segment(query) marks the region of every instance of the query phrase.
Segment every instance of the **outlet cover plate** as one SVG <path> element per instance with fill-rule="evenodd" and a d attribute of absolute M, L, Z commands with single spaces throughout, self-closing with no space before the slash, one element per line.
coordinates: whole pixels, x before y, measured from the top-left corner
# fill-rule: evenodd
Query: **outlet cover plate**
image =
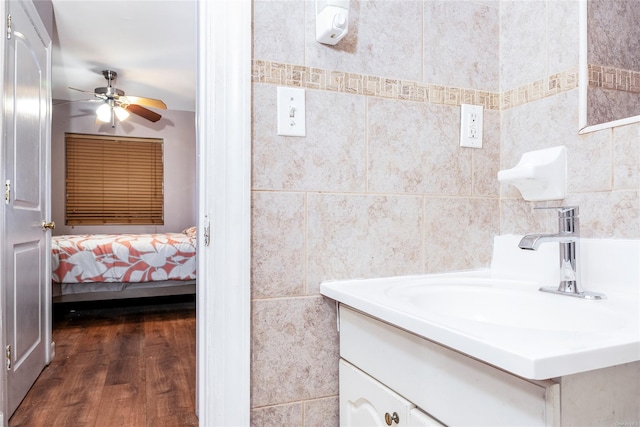
<path fill-rule="evenodd" d="M 463 147 L 478 148 L 482 148 L 483 130 L 483 107 L 479 105 L 461 104 L 460 146 Z"/>

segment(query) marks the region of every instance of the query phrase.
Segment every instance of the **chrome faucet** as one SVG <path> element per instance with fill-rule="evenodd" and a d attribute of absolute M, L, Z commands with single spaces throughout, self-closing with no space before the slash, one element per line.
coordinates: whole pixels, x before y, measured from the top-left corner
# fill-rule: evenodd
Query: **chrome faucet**
<path fill-rule="evenodd" d="M 540 291 L 572 296 L 587 299 L 603 299 L 607 297 L 603 294 L 581 290 L 580 269 L 578 264 L 580 244 L 579 243 L 580 234 L 579 229 L 579 210 L 577 206 L 570 206 L 566 207 L 538 208 L 533 209 L 556 209 L 558 212 L 558 218 L 559 232 L 556 234 L 533 234 L 525 235 L 519 243 L 519 248 L 527 250 L 537 250 L 541 244 L 551 242 L 558 242 L 560 251 L 560 282 L 558 287 L 541 287 Z"/>

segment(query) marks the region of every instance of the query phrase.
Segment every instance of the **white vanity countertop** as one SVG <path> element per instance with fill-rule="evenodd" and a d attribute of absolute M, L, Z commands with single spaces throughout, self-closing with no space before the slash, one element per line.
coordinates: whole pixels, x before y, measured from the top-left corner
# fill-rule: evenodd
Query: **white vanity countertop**
<path fill-rule="evenodd" d="M 640 360 L 640 297 L 637 284 L 609 286 L 591 281 L 592 291 L 605 292 L 607 299 L 596 301 L 539 292 L 538 287 L 551 285 L 546 280 L 549 272 L 538 272 L 539 268 L 529 251 L 521 251 L 529 253 L 519 260 L 494 260 L 493 269 L 449 273 L 370 279 L 341 280 L 321 283 L 321 294 L 378 319 L 522 377 L 537 380 L 553 378 Z M 544 266 L 551 260 L 556 263 L 558 258 L 552 252 L 535 255 Z M 636 280 L 636 271 L 614 279 Z M 497 267 L 506 264 L 513 267 L 512 271 L 495 271 Z M 504 239 L 509 248 L 514 238 Z M 597 279 L 608 276 L 600 274 L 591 276 Z M 517 268 L 520 262 L 527 264 L 521 269 Z M 514 270 L 524 274 L 514 277 Z M 496 249 L 494 257 L 501 252 Z"/>

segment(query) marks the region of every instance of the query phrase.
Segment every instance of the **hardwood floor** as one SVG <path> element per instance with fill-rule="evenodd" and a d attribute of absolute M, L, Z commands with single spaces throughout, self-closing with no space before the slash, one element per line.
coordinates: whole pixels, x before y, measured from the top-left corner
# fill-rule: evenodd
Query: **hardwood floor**
<path fill-rule="evenodd" d="M 56 344 L 56 355 L 52 362 L 43 372 L 9 421 L 9 427 L 28 426 L 85 426 L 89 427 L 118 426 L 136 427 L 151 426 L 198 426 L 198 421 L 195 412 L 195 350 L 196 337 L 195 298 L 174 297 L 160 301 L 133 301 L 103 302 L 98 309 L 95 303 L 74 306 L 56 306 L 54 314 L 53 339 Z"/>

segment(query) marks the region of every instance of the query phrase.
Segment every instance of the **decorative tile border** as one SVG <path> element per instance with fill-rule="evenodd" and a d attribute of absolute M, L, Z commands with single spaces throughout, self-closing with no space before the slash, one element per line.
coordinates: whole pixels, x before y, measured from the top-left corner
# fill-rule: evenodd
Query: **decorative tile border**
<path fill-rule="evenodd" d="M 465 103 L 479 105 L 492 110 L 502 110 L 514 107 L 576 88 L 578 83 L 578 71 L 574 70 L 558 73 L 530 84 L 501 93 L 430 84 L 419 82 L 358 74 L 254 59 L 252 63 L 252 82 L 333 91 L 368 96 L 375 96 L 394 99 L 456 106 Z"/>
<path fill-rule="evenodd" d="M 592 64 L 588 64 L 589 85 L 602 88 L 635 93 L 640 93 L 640 72 L 629 70 Z"/>
<path fill-rule="evenodd" d="M 264 83 L 340 92 L 368 96 L 375 96 L 394 99 L 450 105 L 459 105 L 463 103 L 482 105 L 486 108 L 497 110 L 500 106 L 499 93 L 428 84 L 420 82 L 329 70 L 311 67 L 258 60 L 252 60 L 252 81 L 258 83 Z"/>
<path fill-rule="evenodd" d="M 577 88 L 578 86 L 578 70 L 569 70 L 549 76 L 520 87 L 506 91 L 501 94 L 501 110 L 505 110 L 548 97 Z"/>

